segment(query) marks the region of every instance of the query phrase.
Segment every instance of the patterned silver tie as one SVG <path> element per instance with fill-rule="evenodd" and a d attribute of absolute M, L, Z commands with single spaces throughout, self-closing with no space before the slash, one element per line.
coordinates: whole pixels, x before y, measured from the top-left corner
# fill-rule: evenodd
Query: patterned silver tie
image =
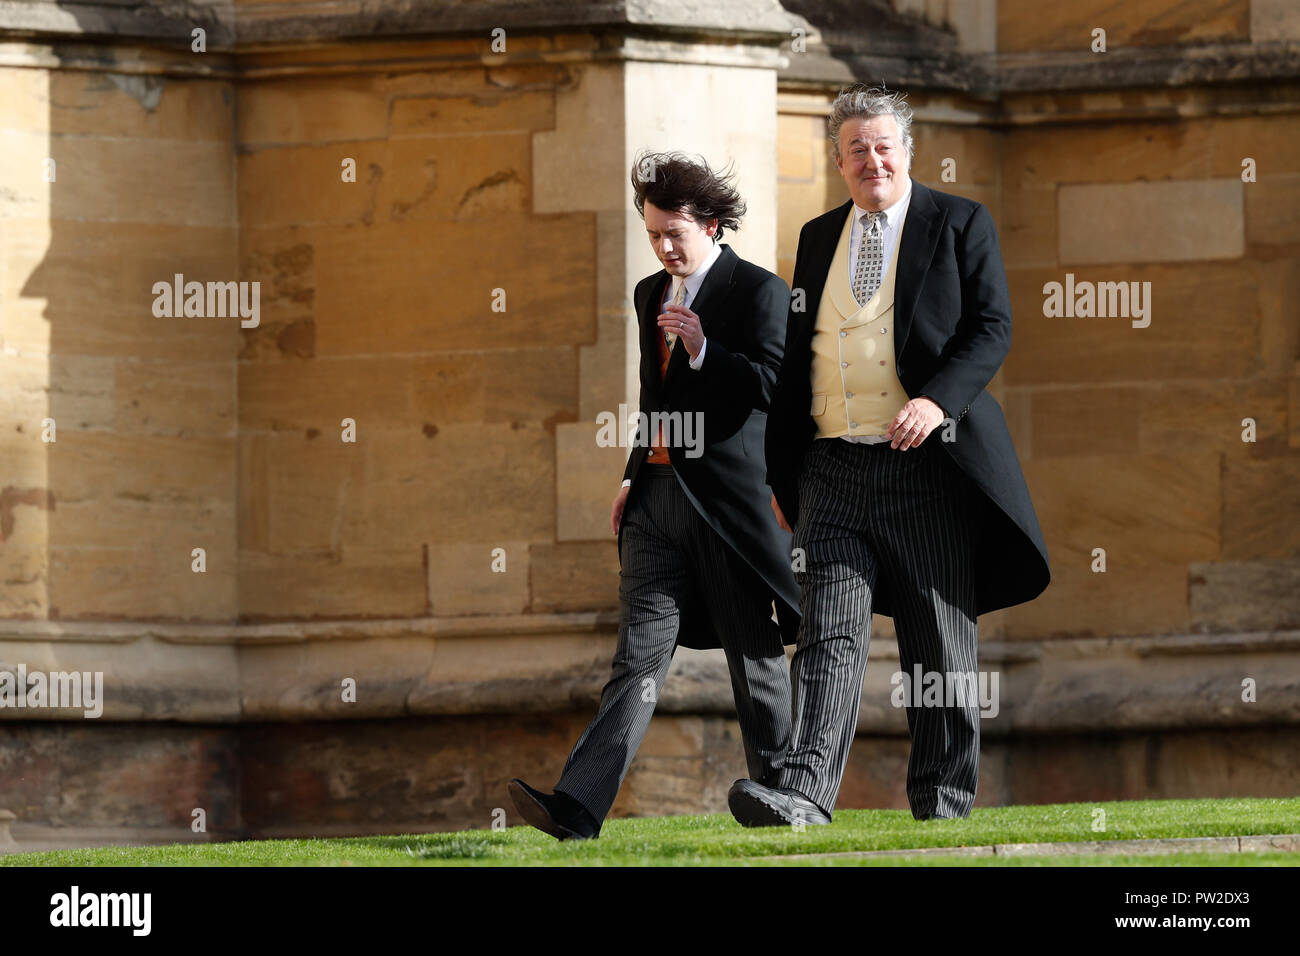
<path fill-rule="evenodd" d="M 680 284 L 677 292 L 673 299 L 673 304 L 678 305 L 683 305 L 686 291 L 684 278 Z M 671 353 L 675 345 L 677 334 L 664 328 L 664 337 L 667 344 L 668 350 Z"/>
<path fill-rule="evenodd" d="M 860 306 L 865 306 L 881 285 L 883 260 L 883 229 L 888 221 L 885 212 L 865 212 L 862 218 L 864 230 L 858 249 L 853 287 L 854 296 Z"/>

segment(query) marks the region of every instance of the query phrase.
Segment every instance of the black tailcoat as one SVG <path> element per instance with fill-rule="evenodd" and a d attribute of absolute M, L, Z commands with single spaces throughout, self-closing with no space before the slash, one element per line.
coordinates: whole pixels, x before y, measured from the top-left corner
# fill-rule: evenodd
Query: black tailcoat
<path fill-rule="evenodd" d="M 791 566 L 791 535 L 780 528 L 770 507 L 771 491 L 766 483 L 764 454 L 767 413 L 782 355 L 790 300 L 789 288 L 780 277 L 738 257 L 725 242 L 689 307 L 700 317 L 707 344 L 701 369 L 689 369 L 689 354 L 680 338 L 676 343 L 665 375 L 661 381 L 657 317 L 670 275 L 663 269 L 639 282 L 633 295 L 640 333 L 640 411 L 647 415 L 654 411 L 703 413 L 703 454 L 688 458 L 687 449 L 669 442 L 669 457 L 693 505 L 716 532 L 759 573 L 773 591 L 785 643 L 793 643 L 797 634 L 799 594 Z M 683 609 L 678 644 L 695 648 L 721 647 L 702 606 Z M 624 475 L 632 481 L 628 507 L 637 493 L 637 473 L 649 452 L 647 437 L 639 435 Z"/>
<path fill-rule="evenodd" d="M 1010 297 L 993 219 L 979 202 L 929 189 L 915 180 L 897 251 L 893 334 L 897 375 L 909 397 L 928 396 L 956 421 L 954 441 L 944 442 L 941 424 L 924 441 L 939 443 L 988 500 L 977 544 L 977 614 L 1029 601 L 1045 590 L 1051 578 L 1047 550 L 1000 404 L 984 389 L 1008 354 L 1012 333 Z M 851 201 L 804 224 L 798 244 L 784 358 L 772 402 L 766 438 L 767 479 L 792 527 L 799 514 L 798 481 L 803 459 L 817 431 L 811 415 L 811 340 L 827 276 L 844 224 L 854 207 Z M 873 597 L 873 611 L 892 617 L 889 582 L 882 578 Z"/>

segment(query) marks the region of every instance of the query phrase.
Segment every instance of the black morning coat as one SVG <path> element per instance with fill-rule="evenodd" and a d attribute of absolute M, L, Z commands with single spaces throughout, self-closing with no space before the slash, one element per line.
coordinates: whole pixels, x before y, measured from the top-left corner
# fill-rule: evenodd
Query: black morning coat
<path fill-rule="evenodd" d="M 954 441 L 943 442 L 942 423 L 924 441 L 938 443 L 983 494 L 987 506 L 981 516 L 976 559 L 977 614 L 1029 601 L 1043 592 L 1051 579 L 1047 550 L 1000 404 L 984 389 L 1009 352 L 1012 334 L 1010 297 L 993 219 L 986 208 L 975 201 L 933 190 L 913 180 L 911 197 L 899 242 L 893 318 L 896 372 L 909 397 L 928 396 L 956 421 Z M 811 340 L 827 275 L 847 216 L 854 207 L 851 201 L 804 224 L 799 238 L 784 358 L 771 407 L 766 440 L 767 478 L 789 523 L 793 526 L 799 515 L 798 476 L 817 429 L 811 415 Z M 892 617 L 890 583 L 882 577 L 873 596 L 873 612 Z M 802 289 L 807 299 L 801 305 L 797 292 Z"/>
<path fill-rule="evenodd" d="M 771 490 L 765 482 L 764 442 L 767 411 L 781 360 L 790 300 L 789 286 L 778 276 L 738 257 L 729 245 L 724 243 L 689 307 L 699 318 L 707 344 L 704 360 L 699 370 L 689 368 L 690 357 L 682 340 L 676 342 L 661 382 L 657 319 L 669 274 L 662 269 L 638 282 L 633 297 L 640 330 L 640 411 L 648 416 L 655 411 L 703 413 L 703 453 L 689 458 L 688 449 L 666 437 L 669 457 L 696 510 L 734 551 L 750 563 L 773 591 L 784 643 L 793 644 L 798 628 L 799 589 L 791 567 L 791 535 L 780 528 L 770 507 Z M 682 609 L 678 645 L 701 649 L 722 646 L 702 604 Z M 637 474 L 650 451 L 645 436 L 639 434 L 623 476 L 632 480 L 628 506 L 638 492 Z M 622 554 L 622 526 L 618 544 Z"/>

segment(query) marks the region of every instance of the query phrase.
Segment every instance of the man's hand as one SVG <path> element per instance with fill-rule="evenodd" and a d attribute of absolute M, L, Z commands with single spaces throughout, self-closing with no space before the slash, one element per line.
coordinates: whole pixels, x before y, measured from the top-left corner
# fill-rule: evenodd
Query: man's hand
<path fill-rule="evenodd" d="M 687 307 L 669 303 L 665 308 L 665 312 L 660 314 L 657 321 L 662 334 L 665 330 L 677 335 L 682 339 L 691 358 L 696 358 L 703 345 L 704 337 L 698 316 Z"/>
<path fill-rule="evenodd" d="M 773 494 L 771 500 L 771 507 L 777 519 L 779 526 L 786 531 L 792 533 L 792 529 L 787 522 L 783 513 L 777 501 L 775 494 Z"/>
<path fill-rule="evenodd" d="M 939 425 L 946 417 L 944 412 L 938 404 L 925 397 L 918 397 L 905 404 L 887 430 L 892 448 L 906 450 L 911 447 L 920 445 L 933 429 Z"/>
<path fill-rule="evenodd" d="M 613 503 L 611 513 L 611 528 L 614 535 L 618 533 L 626 503 L 630 490 L 630 485 L 621 488 Z"/>

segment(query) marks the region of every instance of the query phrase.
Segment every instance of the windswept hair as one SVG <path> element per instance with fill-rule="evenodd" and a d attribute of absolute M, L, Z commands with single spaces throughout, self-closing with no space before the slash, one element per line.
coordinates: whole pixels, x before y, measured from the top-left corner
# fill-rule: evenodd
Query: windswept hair
<path fill-rule="evenodd" d="M 644 206 L 647 201 L 661 210 L 686 213 L 702 226 L 710 219 L 718 219 L 716 238 L 720 239 L 726 230 L 738 230 L 741 218 L 745 215 L 746 205 L 733 184 L 735 173 L 731 166 L 720 172 L 714 171 L 703 158 L 693 159 L 679 152 L 655 152 L 642 149 L 634 160 L 630 177 L 637 210 L 644 220 Z"/>
<path fill-rule="evenodd" d="M 859 83 L 841 89 L 832 104 L 828 120 L 828 129 L 835 156 L 840 155 L 840 131 L 845 120 L 886 115 L 892 115 L 897 123 L 903 147 L 907 150 L 909 157 L 914 154 L 914 144 L 910 129 L 913 116 L 912 110 L 905 101 L 905 94 L 893 92 Z"/>

